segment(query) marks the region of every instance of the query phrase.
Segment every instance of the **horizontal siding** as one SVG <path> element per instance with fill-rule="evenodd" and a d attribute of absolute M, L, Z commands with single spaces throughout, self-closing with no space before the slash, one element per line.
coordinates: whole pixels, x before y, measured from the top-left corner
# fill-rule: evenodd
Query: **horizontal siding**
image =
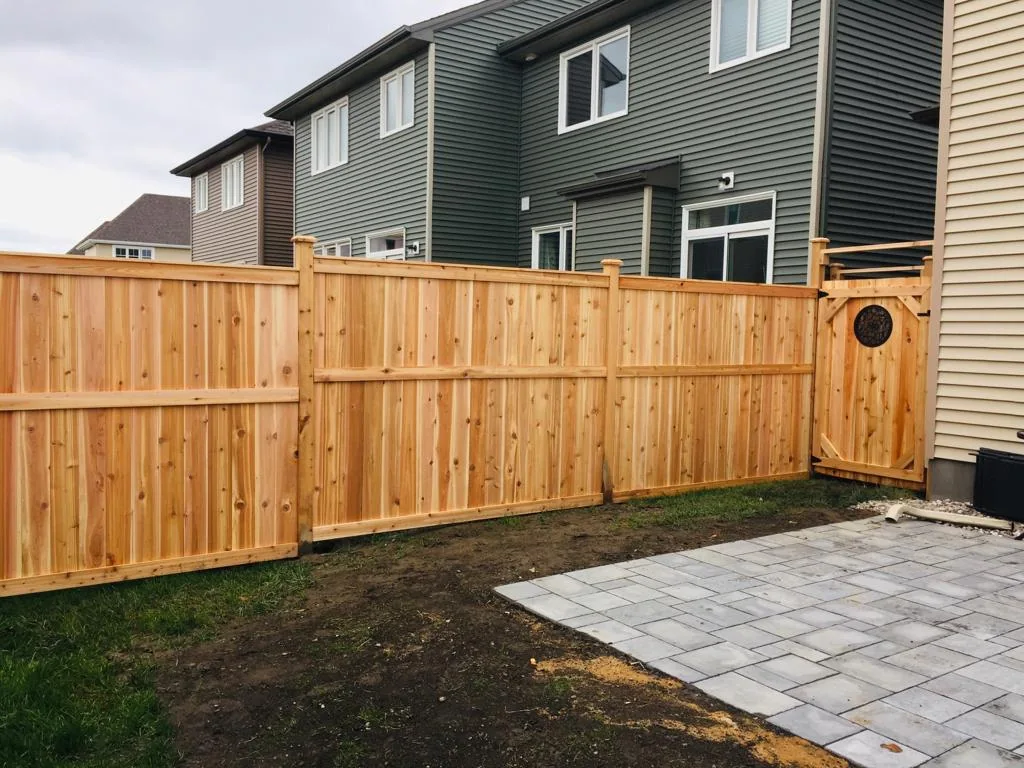
<path fill-rule="evenodd" d="M 244 151 L 244 165 L 243 206 L 222 212 L 221 203 L 221 166 L 217 165 L 208 171 L 208 211 L 195 214 L 195 179 L 192 180 L 192 235 L 193 243 L 192 260 L 197 262 L 253 265 L 259 263 L 259 222 L 258 218 L 259 174 L 259 148 L 254 146 Z"/>
<path fill-rule="evenodd" d="M 264 180 L 263 178 L 264 220 L 263 260 L 265 264 L 275 266 L 292 266 L 293 258 L 292 238 L 294 218 L 293 201 L 294 192 L 293 149 L 290 142 L 285 144 L 272 144 L 264 151 L 263 158 Z"/>
<path fill-rule="evenodd" d="M 1015 436 L 1024 426 L 1024 205 L 1024 136 L 1021 131 L 1021 118 L 1024 113 L 1024 58 L 1019 45 L 1024 36 L 1024 1 L 958 0 L 954 20 L 949 172 L 946 182 L 945 241 L 942 269 L 935 454 L 939 458 L 972 463 L 971 452 L 983 447 L 1022 453 L 1024 446 Z"/>
<path fill-rule="evenodd" d="M 519 3 L 437 32 L 435 41 L 436 49 L 435 165 L 433 199 L 433 258 L 440 261 L 467 262 L 515 266 L 519 207 L 519 119 L 521 103 L 521 67 L 497 56 L 496 45 L 525 33 L 586 4 L 587 0 L 525 0 Z"/>
<path fill-rule="evenodd" d="M 623 261 L 622 274 L 642 275 L 643 209 L 643 189 L 638 189 L 624 193 L 578 201 L 576 213 L 575 248 L 575 271 L 601 272 L 601 261 L 605 259 L 619 259 Z"/>
<path fill-rule="evenodd" d="M 931 239 L 934 232 L 935 179 L 937 160 L 938 129 L 913 122 L 908 113 L 938 104 L 941 75 L 943 0 L 840 0 L 837 4 L 824 228 L 834 247 Z M 844 263 L 904 263 L 917 260 L 920 256 L 904 252 L 883 256 L 874 253 L 870 258 L 844 257 Z"/>
<path fill-rule="evenodd" d="M 674 191 L 656 187 L 653 191 L 650 242 L 650 276 L 679 276 L 678 268 L 673 273 L 673 263 L 678 264 L 678 251 L 674 245 L 674 235 L 677 226 L 676 221 L 677 216 L 676 195 Z"/>
<path fill-rule="evenodd" d="M 297 234 L 311 235 L 328 242 L 352 238 L 353 256 L 365 255 L 365 236 L 370 232 L 405 227 L 407 243 L 421 242 L 421 259 L 426 258 L 427 122 L 428 58 L 425 52 L 415 59 L 415 118 L 411 128 L 384 138 L 380 137 L 380 79 L 375 78 L 349 94 L 349 163 L 315 175 L 311 174 L 311 114 L 298 119 L 295 126 L 295 225 Z"/>
<path fill-rule="evenodd" d="M 631 49 L 629 115 L 562 135 L 557 134 L 559 56 L 552 54 L 524 68 L 521 194 L 531 196 L 531 211 L 520 216 L 519 263 L 529 265 L 532 228 L 570 219 L 571 203 L 556 193 L 558 189 L 593 178 L 593 173 L 655 159 L 680 158 L 680 185 L 676 206 L 746 193 L 775 190 L 779 199 L 776 247 L 776 281 L 803 284 L 807 276 L 811 176 L 820 0 L 793 0 L 793 43 L 791 49 L 709 75 L 711 4 L 708 0 L 681 0 L 646 12 L 631 22 Z M 724 196 L 718 191 L 718 176 L 727 170 L 737 172 L 736 190 Z M 675 233 L 669 273 L 679 274 L 678 237 Z"/>

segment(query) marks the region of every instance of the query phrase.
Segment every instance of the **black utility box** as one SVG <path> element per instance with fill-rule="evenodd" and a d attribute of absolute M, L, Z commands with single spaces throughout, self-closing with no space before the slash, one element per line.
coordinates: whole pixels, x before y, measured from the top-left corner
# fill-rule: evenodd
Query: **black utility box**
<path fill-rule="evenodd" d="M 974 505 L 977 510 L 994 517 L 1020 522 L 1024 522 L 1024 455 L 981 448 L 977 455 L 974 495 Z"/>

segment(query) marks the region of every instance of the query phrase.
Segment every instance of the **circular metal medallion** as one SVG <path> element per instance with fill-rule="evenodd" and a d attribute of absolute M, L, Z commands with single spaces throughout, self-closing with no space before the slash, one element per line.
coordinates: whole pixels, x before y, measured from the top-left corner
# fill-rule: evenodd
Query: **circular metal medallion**
<path fill-rule="evenodd" d="M 868 348 L 876 348 L 885 344 L 891 337 L 893 330 L 893 319 L 889 311 L 880 305 L 871 305 L 861 310 L 856 317 L 854 324 L 854 333 L 859 342 Z"/>

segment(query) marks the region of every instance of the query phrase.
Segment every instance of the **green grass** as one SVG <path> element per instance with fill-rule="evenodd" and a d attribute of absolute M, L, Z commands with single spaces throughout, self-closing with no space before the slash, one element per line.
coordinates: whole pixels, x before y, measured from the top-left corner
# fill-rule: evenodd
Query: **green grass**
<path fill-rule="evenodd" d="M 212 634 L 214 629 L 227 620 L 261 615 L 276 608 L 289 597 L 302 591 L 312 580 L 307 564 L 288 562 L 20 598 L 0 600 L 0 768 L 162 768 L 176 764 L 171 728 L 154 688 L 154 666 L 146 660 L 154 650 L 193 643 Z"/>
<path fill-rule="evenodd" d="M 867 500 L 908 498 L 911 494 L 897 489 L 881 488 L 849 482 L 817 479 L 804 481 L 792 481 L 706 490 L 669 498 L 633 501 L 630 505 L 630 511 L 624 520 L 626 525 L 636 528 L 653 526 L 676 527 L 694 527 L 710 519 L 720 522 L 735 522 L 756 517 L 776 516 L 791 510 L 808 509 L 842 509 Z"/>

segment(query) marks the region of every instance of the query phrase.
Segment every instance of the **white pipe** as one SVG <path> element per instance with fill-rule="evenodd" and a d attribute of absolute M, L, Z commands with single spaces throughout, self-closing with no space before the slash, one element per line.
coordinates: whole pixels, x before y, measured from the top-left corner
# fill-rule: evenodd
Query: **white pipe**
<path fill-rule="evenodd" d="M 885 521 L 897 523 L 905 516 L 929 521 L 947 523 L 972 527 L 1009 531 L 1013 531 L 1013 523 L 1009 521 L 938 511 L 918 509 L 905 504 L 896 504 L 891 507 L 885 515 Z"/>

